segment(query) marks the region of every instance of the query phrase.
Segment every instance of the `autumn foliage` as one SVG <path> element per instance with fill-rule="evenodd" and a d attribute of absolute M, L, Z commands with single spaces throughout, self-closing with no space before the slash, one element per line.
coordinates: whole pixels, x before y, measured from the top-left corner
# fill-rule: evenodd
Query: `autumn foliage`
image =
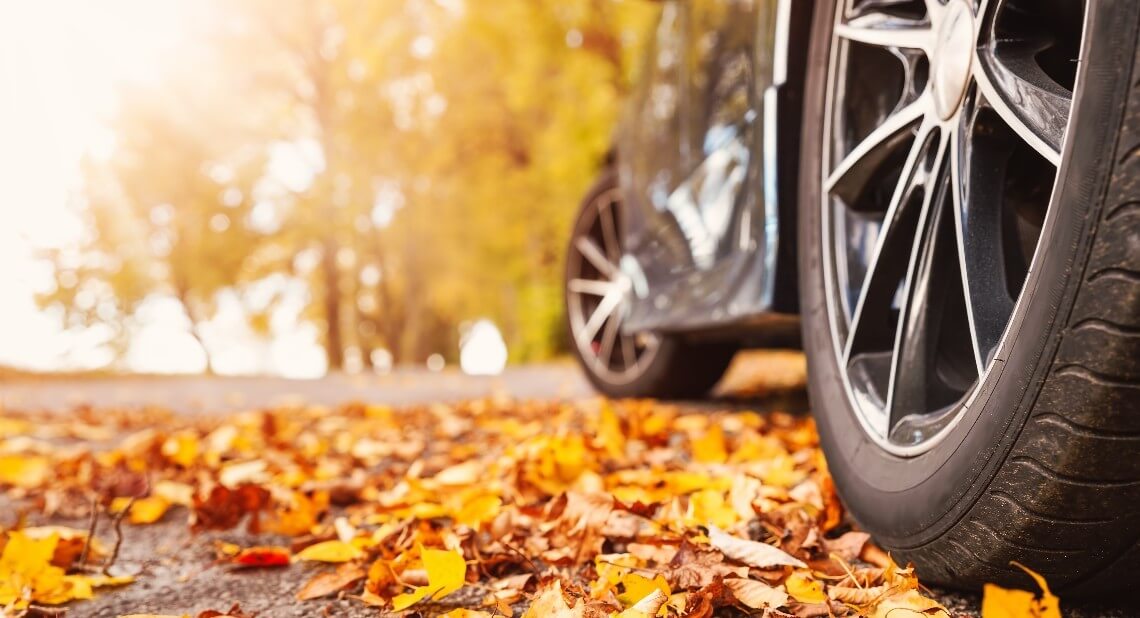
<path fill-rule="evenodd" d="M 490 400 L 398 410 L 376 405 L 280 409 L 190 420 L 161 413 L 82 412 L 76 417 L 9 416 L 4 419 L 0 477 L 11 503 L 30 504 L 43 516 L 98 511 L 136 526 L 181 517 L 195 530 L 246 528 L 267 538 L 292 540 L 247 547 L 218 542 L 216 560 L 237 569 L 301 568 L 297 563 L 327 564 L 295 592 L 298 603 L 320 603 L 323 597 L 342 595 L 385 611 L 460 616 L 714 616 L 761 612 L 764 616 L 949 615 L 920 585 L 914 572 L 897 564 L 846 521 L 819 451 L 812 421 L 784 414 L 688 413 L 654 402 L 522 403 Z M 147 576 L 107 562 L 109 542 L 69 528 L 31 527 L 10 520 L 0 561 L 0 604 L 13 613 L 30 607 L 65 603 Z"/>

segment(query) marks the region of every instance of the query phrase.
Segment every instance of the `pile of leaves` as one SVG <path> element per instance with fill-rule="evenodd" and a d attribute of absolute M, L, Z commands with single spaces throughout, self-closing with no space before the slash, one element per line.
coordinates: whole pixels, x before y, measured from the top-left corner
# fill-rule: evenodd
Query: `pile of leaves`
<path fill-rule="evenodd" d="M 525 403 L 487 400 L 401 409 L 361 404 L 254 411 L 231 416 L 188 419 L 153 410 L 142 413 L 84 410 L 65 416 L 7 414 L 0 418 L 0 481 L 9 499 L 32 506 L 44 515 L 114 517 L 115 524 L 146 525 L 164 518 L 184 517 L 194 531 L 240 527 L 291 543 L 248 547 L 218 542 L 218 560 L 249 568 L 296 568 L 296 562 L 328 563 L 295 593 L 299 603 L 336 595 L 389 612 L 452 617 L 743 616 L 950 615 L 924 592 L 912 569 L 901 567 L 846 522 L 809 419 L 778 413 L 763 416 L 747 412 L 689 413 L 655 402 Z M 25 526 L 16 520 L 0 538 L 0 615 L 90 597 L 97 588 L 129 584 L 134 576 L 113 564 L 117 548 L 78 529 Z"/>

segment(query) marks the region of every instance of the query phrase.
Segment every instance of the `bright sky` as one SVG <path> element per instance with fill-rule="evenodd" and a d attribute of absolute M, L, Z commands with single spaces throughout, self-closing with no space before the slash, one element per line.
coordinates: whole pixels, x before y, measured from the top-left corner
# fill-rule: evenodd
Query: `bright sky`
<path fill-rule="evenodd" d="M 57 319 L 36 309 L 33 295 L 50 284 L 50 274 L 34 257 L 37 249 L 74 243 L 81 229 L 68 201 L 78 179 L 78 161 L 85 152 L 100 153 L 113 148 L 114 137 L 99 122 L 114 106 L 116 88 L 123 83 L 161 81 L 165 64 L 191 42 L 189 27 L 209 3 L 180 0 L 0 0 L 0 294 L 0 363 L 46 370 L 102 365 L 110 357 L 99 346 L 99 332 L 78 336 L 63 333 Z M 295 322 L 283 325 L 271 342 L 258 339 L 248 328 L 236 299 L 222 299 L 220 315 L 207 327 L 207 341 L 213 344 L 218 371 L 226 373 L 274 372 L 303 378 L 324 372 L 324 360 L 314 328 L 296 322 L 298 307 L 285 307 Z M 164 372 L 200 371 L 204 366 L 204 353 L 186 331 L 186 321 L 177 304 L 157 299 L 143 309 L 146 325 L 136 337 L 126 359 L 131 369 Z"/>

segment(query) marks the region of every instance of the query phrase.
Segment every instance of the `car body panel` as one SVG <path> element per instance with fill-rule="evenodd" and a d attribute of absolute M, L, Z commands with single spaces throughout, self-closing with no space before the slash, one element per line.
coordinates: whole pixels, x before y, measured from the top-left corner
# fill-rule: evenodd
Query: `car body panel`
<path fill-rule="evenodd" d="M 789 70 L 789 60 L 798 57 L 790 41 L 799 21 L 807 23 L 805 3 L 792 0 L 669 0 L 663 3 L 640 80 L 619 135 L 616 155 L 623 198 L 623 234 L 627 251 L 622 267 L 636 283 L 633 302 L 623 325 L 627 330 L 696 331 L 769 322 L 772 315 L 796 312 L 794 249 L 794 186 L 800 124 L 796 72 Z"/>

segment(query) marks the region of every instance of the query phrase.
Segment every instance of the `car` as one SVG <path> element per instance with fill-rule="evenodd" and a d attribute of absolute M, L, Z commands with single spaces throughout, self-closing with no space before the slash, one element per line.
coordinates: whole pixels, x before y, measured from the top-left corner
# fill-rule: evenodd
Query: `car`
<path fill-rule="evenodd" d="M 1134 582 L 1140 563 L 1140 2 L 1119 0 L 665 0 L 660 7 L 640 74 L 607 165 L 583 201 L 568 243 L 564 305 L 572 348 L 595 389 L 610 397 L 693 398 L 708 392 L 740 347 L 801 346 L 807 357 L 810 400 L 830 472 L 853 519 L 903 562 L 912 561 L 926 580 L 963 588 L 1027 582 L 1014 560 L 1040 573 L 1066 594 L 1095 594 Z"/>

